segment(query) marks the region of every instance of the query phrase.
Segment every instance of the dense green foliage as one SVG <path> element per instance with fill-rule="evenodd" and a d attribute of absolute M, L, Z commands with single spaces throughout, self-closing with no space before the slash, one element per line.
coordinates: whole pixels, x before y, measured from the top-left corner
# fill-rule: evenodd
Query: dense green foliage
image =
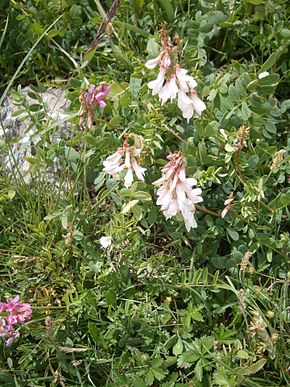
<path fill-rule="evenodd" d="M 21 336 L 10 349 L 3 346 L 0 357 L 0 384 L 7 386 L 177 386 L 242 386 L 247 387 L 286 386 L 289 381 L 290 350 L 288 289 L 290 277 L 288 252 L 290 247 L 289 224 L 289 131 L 290 105 L 289 6 L 285 0 L 192 1 L 188 0 L 121 0 L 112 24 L 95 50 L 87 51 L 94 38 L 103 13 L 109 11 L 112 1 L 28 0 L 19 2 L 5 0 L 1 9 L 0 67 L 4 75 L 1 89 L 10 92 L 21 113 L 26 112 L 41 138 L 28 160 L 33 180 L 27 185 L 17 171 L 9 174 L 2 164 L 0 179 L 0 238 L 1 300 L 18 294 L 33 307 L 33 318 L 21 328 Z M 178 34 L 182 41 L 182 64 L 198 82 L 197 90 L 207 107 L 202 116 L 187 123 L 174 102 L 163 105 L 148 90 L 147 84 L 158 72 L 145 69 L 144 63 L 158 54 L 160 22 L 167 20 L 170 35 Z M 196 211 L 197 228 L 187 232 L 183 223 L 173 218 L 167 221 L 156 204 L 156 193 L 152 183 L 160 177 L 167 153 L 183 151 L 187 165 L 187 175 L 196 178 L 202 190 L 203 204 L 208 212 Z M 125 188 L 122 180 L 116 182 L 102 171 L 104 159 L 121 146 L 126 131 L 132 144 L 143 147 L 142 163 L 147 169 L 144 182 L 137 181 L 129 188 Z M 111 85 L 105 110 L 95 109 L 95 122 L 91 129 L 79 128 L 79 92 L 85 88 L 84 78 L 95 84 L 105 81 Z M 65 124 L 48 118 L 40 93 L 53 84 L 68 91 L 71 134 L 56 144 L 53 135 Z M 51 184 L 45 172 L 56 157 L 60 160 L 62 172 L 58 184 Z M 238 153 L 234 149 L 242 125 L 249 127 L 245 145 Z M 224 207 L 224 201 L 233 192 L 235 196 L 231 210 L 223 220 L 219 215 Z M 31 84 L 33 103 L 26 98 L 17 84 Z M 99 240 L 103 235 L 112 236 L 112 246 L 102 250 Z M 7 152 L 15 138 L 0 142 L 1 149 Z M 274 167 L 275 153 L 283 149 L 285 157 Z M 271 74 L 260 80 L 257 75 L 267 70 Z M 21 66 L 23 60 L 38 38 L 38 43 Z M 17 71 L 13 84 L 8 84 Z"/>

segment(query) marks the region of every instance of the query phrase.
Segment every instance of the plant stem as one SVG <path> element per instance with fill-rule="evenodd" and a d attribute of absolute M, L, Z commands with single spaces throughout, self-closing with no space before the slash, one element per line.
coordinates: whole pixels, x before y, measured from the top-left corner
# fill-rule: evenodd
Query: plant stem
<path fill-rule="evenodd" d="M 221 217 L 219 216 L 221 215 L 216 212 L 210 210 L 204 207 L 202 207 L 197 204 L 195 204 L 195 207 L 199 210 L 206 213 L 210 214 L 217 217 Z"/>

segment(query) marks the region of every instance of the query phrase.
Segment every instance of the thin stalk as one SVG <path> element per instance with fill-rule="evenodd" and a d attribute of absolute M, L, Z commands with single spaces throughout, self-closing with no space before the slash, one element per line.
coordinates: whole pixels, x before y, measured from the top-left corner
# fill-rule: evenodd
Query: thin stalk
<path fill-rule="evenodd" d="M 217 217 L 220 217 L 220 213 L 219 215 L 218 213 L 208 209 L 204 207 L 202 207 L 197 204 L 195 204 L 195 207 L 199 210 L 205 213 L 207 213 Z"/>

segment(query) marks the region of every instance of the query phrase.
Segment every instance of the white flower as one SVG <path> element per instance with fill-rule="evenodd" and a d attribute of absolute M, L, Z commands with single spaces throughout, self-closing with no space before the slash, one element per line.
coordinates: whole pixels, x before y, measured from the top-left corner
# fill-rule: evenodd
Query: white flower
<path fill-rule="evenodd" d="M 101 236 L 99 243 L 100 241 L 101 246 L 104 248 L 108 248 L 112 243 L 112 238 L 109 236 L 103 236 L 102 238 Z"/>
<path fill-rule="evenodd" d="M 153 69 L 160 63 L 161 59 L 161 55 L 160 55 L 155 58 L 149 60 L 145 63 L 145 67 L 149 69 Z"/>
<path fill-rule="evenodd" d="M 127 170 L 124 180 L 124 184 L 127 189 L 133 184 L 134 177 L 133 170 L 139 180 L 144 181 L 144 174 L 146 169 L 141 167 L 137 162 L 136 157 L 140 156 L 142 149 L 137 148 L 128 146 L 127 138 L 124 142 L 123 147 L 119 148 L 115 153 L 107 158 L 103 163 L 104 166 L 103 171 L 111 175 L 115 180 L 119 180 L 119 175 L 122 170 Z M 125 160 L 123 159 L 125 155 Z"/>
<path fill-rule="evenodd" d="M 178 94 L 178 107 L 181 109 L 183 117 L 187 119 L 188 123 L 190 119 L 191 119 L 195 112 L 200 116 L 202 113 L 202 111 L 206 109 L 206 105 L 204 103 L 197 95 L 195 91 L 191 91 L 191 95 L 187 95 L 183 90 L 180 90 Z"/>
<path fill-rule="evenodd" d="M 148 88 L 151 89 L 152 89 L 152 95 L 155 95 L 159 93 L 163 86 L 164 82 L 165 70 L 164 68 L 160 68 L 160 70 L 157 79 L 148 83 Z"/>
<path fill-rule="evenodd" d="M 204 200 L 201 197 L 201 189 L 197 188 L 193 190 L 192 186 L 196 185 L 196 180 L 192 178 L 186 178 L 185 169 L 185 162 L 182 155 L 178 152 L 167 157 L 170 161 L 165 166 L 162 170 L 163 174 L 161 178 L 153 183 L 154 185 L 158 186 L 157 194 L 158 198 L 156 203 L 161 206 L 161 210 L 166 218 L 167 219 L 176 216 L 181 216 L 185 222 L 185 226 L 188 232 L 192 228 L 196 228 L 197 226 L 194 216 L 195 210 L 195 204 Z"/>
<path fill-rule="evenodd" d="M 178 88 L 176 83 L 176 79 L 175 75 L 172 75 L 166 82 L 165 86 L 160 90 L 158 94 L 161 101 L 162 106 L 166 102 L 169 98 L 171 102 L 175 99 L 178 92 Z"/>
<path fill-rule="evenodd" d="M 219 130 L 219 131 L 226 141 L 228 138 L 228 137 L 224 129 L 222 128 L 220 129 Z"/>
<path fill-rule="evenodd" d="M 121 165 L 121 163 L 124 152 L 122 148 L 119 148 L 114 154 L 108 157 L 107 158 L 103 163 L 104 166 L 103 171 L 104 171 L 114 177 L 118 178 L 120 172 L 124 169 L 125 165 Z"/>
<path fill-rule="evenodd" d="M 197 83 L 192 76 L 187 75 L 188 70 L 184 69 L 179 66 L 177 66 L 176 71 L 176 75 L 178 82 L 180 90 L 185 91 L 183 92 L 187 93 L 192 89 L 194 89 L 197 85 Z"/>
<path fill-rule="evenodd" d="M 194 94 L 192 94 L 190 98 L 192 102 L 195 111 L 200 117 L 203 111 L 206 109 L 206 105 L 204 103 L 198 96 L 195 92 Z"/>
<path fill-rule="evenodd" d="M 258 79 L 261 79 L 266 77 L 269 76 L 269 72 L 267 71 L 265 71 L 263 72 L 258 75 Z"/>

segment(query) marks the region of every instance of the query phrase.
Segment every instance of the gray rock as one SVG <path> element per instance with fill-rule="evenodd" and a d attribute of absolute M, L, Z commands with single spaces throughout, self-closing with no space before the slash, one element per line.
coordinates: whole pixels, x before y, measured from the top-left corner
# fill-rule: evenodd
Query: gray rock
<path fill-rule="evenodd" d="M 69 104 L 64 90 L 53 88 L 49 88 L 44 92 L 40 93 L 36 93 L 29 87 L 25 87 L 6 98 L 3 105 L 0 109 L 1 122 L 0 123 L 0 142 L 3 149 L 1 157 L 2 165 L 4 164 L 8 173 L 13 174 L 15 178 L 22 178 L 28 184 L 39 175 L 34 173 L 32 166 L 25 158 L 33 157 L 33 147 L 40 142 L 44 134 L 48 135 L 51 141 L 58 144 L 61 139 L 69 139 L 72 125 L 69 121 L 69 114 L 65 112 Z M 44 166 L 46 169 L 45 174 L 49 180 L 57 181 L 60 168 L 59 160 L 56 157 L 50 167 Z M 26 107 L 26 111 L 23 107 Z"/>

